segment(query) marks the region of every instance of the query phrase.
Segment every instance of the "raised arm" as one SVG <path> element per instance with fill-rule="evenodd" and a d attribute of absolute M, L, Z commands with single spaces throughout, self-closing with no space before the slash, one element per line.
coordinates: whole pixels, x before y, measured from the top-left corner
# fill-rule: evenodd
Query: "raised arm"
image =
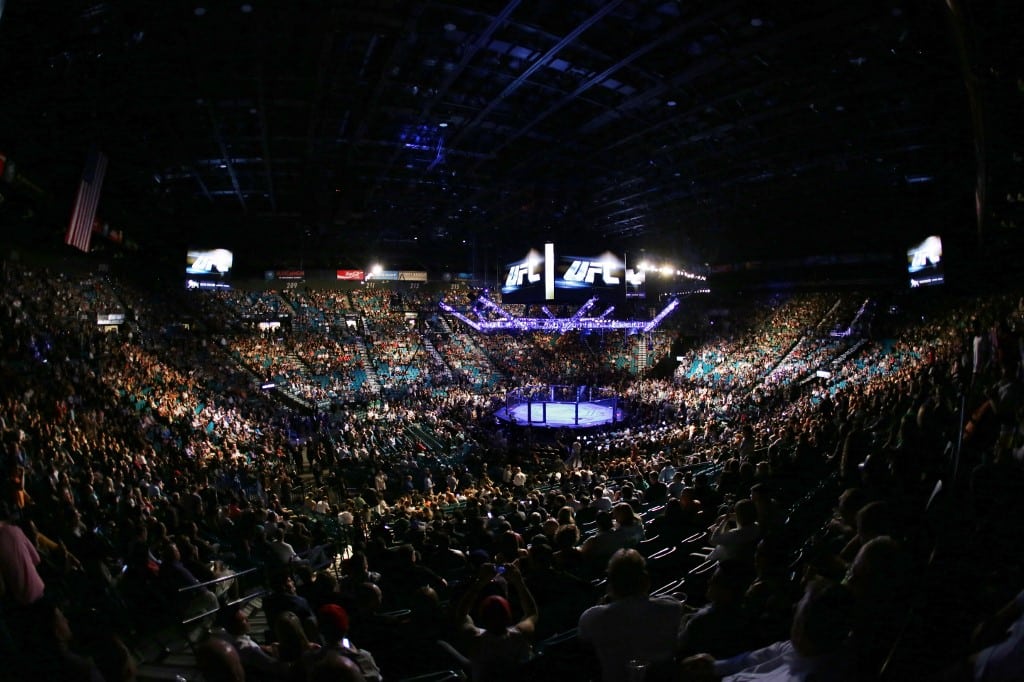
<path fill-rule="evenodd" d="M 465 592 L 460 600 L 454 615 L 456 627 L 462 629 L 476 627 L 471 619 L 467 622 L 470 612 L 477 601 L 480 592 L 495 576 L 495 566 L 490 563 L 485 563 L 480 566 L 476 579 Z"/>
<path fill-rule="evenodd" d="M 528 635 L 533 635 L 539 615 L 539 611 L 535 599 L 527 586 L 517 565 L 508 563 L 505 575 L 506 579 L 516 590 L 524 615 L 516 626 L 519 631 Z"/>

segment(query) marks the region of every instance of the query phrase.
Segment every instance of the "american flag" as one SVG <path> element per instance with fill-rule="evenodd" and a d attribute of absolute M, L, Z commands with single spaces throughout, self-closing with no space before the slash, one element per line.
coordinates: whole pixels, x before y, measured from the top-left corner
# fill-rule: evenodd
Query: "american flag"
<path fill-rule="evenodd" d="M 107 164 L 107 157 L 102 153 L 95 150 L 89 153 L 76 196 L 69 226 L 64 242 L 87 253 L 90 248 L 92 228 L 95 217 Z"/>

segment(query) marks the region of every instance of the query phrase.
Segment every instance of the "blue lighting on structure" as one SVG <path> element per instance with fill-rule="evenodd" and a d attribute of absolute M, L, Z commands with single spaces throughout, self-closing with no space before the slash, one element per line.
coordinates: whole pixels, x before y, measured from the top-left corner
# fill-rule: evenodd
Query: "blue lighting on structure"
<path fill-rule="evenodd" d="M 442 300 L 438 303 L 440 308 L 465 323 L 474 330 L 481 333 L 512 331 L 540 331 L 561 334 L 573 330 L 594 331 L 626 330 L 630 333 L 642 332 L 647 334 L 657 328 L 679 305 L 679 298 L 672 298 L 665 308 L 649 321 L 608 319 L 615 306 L 610 307 L 598 317 L 584 317 L 597 302 L 597 298 L 591 298 L 570 318 L 556 318 L 548 311 L 544 311 L 550 316 L 543 318 L 516 317 L 482 294 L 476 302 L 497 312 L 502 319 L 473 321 Z"/>
<path fill-rule="evenodd" d="M 441 309 L 457 318 L 478 332 L 482 331 L 481 326 L 456 310 L 442 300 L 438 303 Z"/>
<path fill-rule="evenodd" d="M 507 320 L 511 320 L 515 319 L 514 316 L 509 313 L 484 295 L 481 295 L 477 300 L 477 302 L 494 311 L 503 318 Z"/>
<path fill-rule="evenodd" d="M 667 316 L 679 306 L 679 299 L 673 298 L 665 308 L 641 329 L 645 333 L 653 331 Z"/>
<path fill-rule="evenodd" d="M 427 153 L 415 160 L 428 164 L 428 168 L 432 169 L 439 165 L 444 163 L 446 159 L 444 138 L 440 127 L 436 125 L 405 125 L 400 128 L 398 135 L 398 142 L 405 149 Z"/>

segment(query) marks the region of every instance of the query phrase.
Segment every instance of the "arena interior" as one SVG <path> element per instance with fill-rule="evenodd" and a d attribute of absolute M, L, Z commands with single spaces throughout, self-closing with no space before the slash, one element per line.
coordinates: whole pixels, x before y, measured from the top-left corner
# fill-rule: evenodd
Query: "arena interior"
<path fill-rule="evenodd" d="M 170 682 L 362 680 L 419 682 L 994 681 L 1024 680 L 1024 287 L 1021 283 L 1024 74 L 1016 42 L 1024 17 L 1014 2 L 707 3 L 631 0 L 466 2 L 462 1 L 0 3 L 0 193 L 0 680 Z"/>

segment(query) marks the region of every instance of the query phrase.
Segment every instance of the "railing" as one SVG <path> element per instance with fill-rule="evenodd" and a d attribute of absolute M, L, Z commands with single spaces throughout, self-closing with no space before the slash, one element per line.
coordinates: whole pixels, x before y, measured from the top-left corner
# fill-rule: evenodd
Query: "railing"
<path fill-rule="evenodd" d="M 232 605 L 243 603 L 262 594 L 262 589 L 241 597 L 237 596 L 239 581 L 242 577 L 258 573 L 260 569 L 256 568 L 251 568 L 207 581 L 180 588 L 177 593 L 182 596 L 219 585 L 234 581 L 235 597 L 222 603 L 219 597 L 217 609 L 210 609 L 197 614 L 191 615 L 181 620 L 179 625 L 186 627 L 216 615 L 223 604 Z"/>

